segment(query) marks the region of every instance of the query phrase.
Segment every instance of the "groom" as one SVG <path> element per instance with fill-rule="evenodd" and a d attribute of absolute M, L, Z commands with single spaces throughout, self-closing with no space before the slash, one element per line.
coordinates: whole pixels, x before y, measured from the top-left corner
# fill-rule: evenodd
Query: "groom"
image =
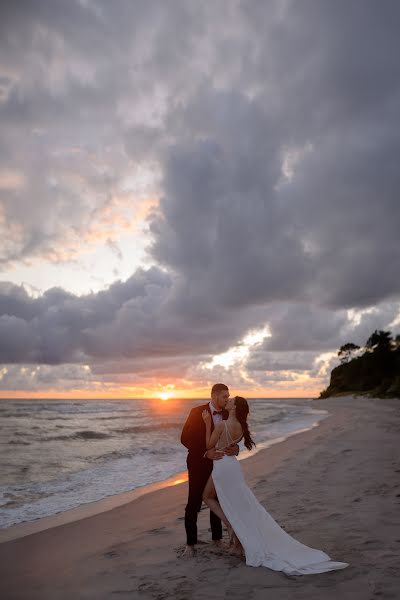
<path fill-rule="evenodd" d="M 204 488 L 213 468 L 213 461 L 221 459 L 224 454 L 231 455 L 238 455 L 239 447 L 236 443 L 223 451 L 218 451 L 214 449 L 207 450 L 205 438 L 205 424 L 202 417 L 202 411 L 205 409 L 209 411 L 212 417 L 211 426 L 212 431 L 217 423 L 228 418 L 229 414 L 225 407 L 229 397 L 229 388 L 224 384 L 218 383 L 212 386 L 211 395 L 211 401 L 206 404 L 192 408 L 183 428 L 181 436 L 181 442 L 188 450 L 187 460 L 189 489 L 188 500 L 185 510 L 185 525 L 187 540 L 185 555 L 193 556 L 195 552 L 195 545 L 197 541 L 197 516 L 202 504 L 202 496 Z M 210 510 L 210 523 L 214 544 L 219 545 L 222 538 L 222 527 L 221 520 Z"/>

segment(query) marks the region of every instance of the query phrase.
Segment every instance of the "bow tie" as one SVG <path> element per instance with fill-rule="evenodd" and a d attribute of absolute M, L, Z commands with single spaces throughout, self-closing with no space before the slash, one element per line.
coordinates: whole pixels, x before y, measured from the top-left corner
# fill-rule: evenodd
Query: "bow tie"
<path fill-rule="evenodd" d="M 217 414 L 221 414 L 222 412 L 222 410 L 218 411 L 214 410 L 213 413 L 213 415 Z"/>

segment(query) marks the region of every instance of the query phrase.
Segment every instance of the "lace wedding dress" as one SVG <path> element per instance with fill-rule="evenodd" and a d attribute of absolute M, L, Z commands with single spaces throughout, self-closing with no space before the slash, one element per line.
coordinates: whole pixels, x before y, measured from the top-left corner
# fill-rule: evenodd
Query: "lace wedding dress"
<path fill-rule="evenodd" d="M 240 463 L 235 456 L 224 455 L 222 459 L 214 461 L 212 476 L 220 505 L 242 545 L 245 553 L 246 565 L 255 567 L 262 566 L 291 575 L 315 574 L 345 568 L 350 563 L 333 561 L 325 552 L 305 545 L 295 539 L 282 529 L 257 499 L 245 481 Z M 227 442 L 224 446 L 241 441 L 231 439 L 227 425 L 225 421 L 225 432 L 218 441 L 217 447 L 224 437 Z"/>

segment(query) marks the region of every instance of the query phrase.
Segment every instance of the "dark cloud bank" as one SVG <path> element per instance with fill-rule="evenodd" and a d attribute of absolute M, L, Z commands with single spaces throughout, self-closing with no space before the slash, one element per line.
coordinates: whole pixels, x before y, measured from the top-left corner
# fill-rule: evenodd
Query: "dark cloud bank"
<path fill-rule="evenodd" d="M 151 242 L 147 252 L 156 266 L 136 271 L 127 281 L 115 283 L 102 292 L 78 297 L 55 287 L 34 299 L 21 287 L 5 282 L 0 283 L 0 362 L 7 364 L 91 364 L 94 373 L 121 383 L 124 374 L 171 373 L 176 377 L 192 372 L 197 363 L 236 344 L 248 330 L 269 324 L 272 335 L 252 352 L 245 365 L 257 382 L 273 385 L 276 378 L 262 373 L 294 370 L 316 374 L 315 357 L 348 341 L 363 344 L 374 328 L 387 328 L 399 313 L 400 219 L 399 196 L 400 115 L 399 2 L 306 0 L 301 2 L 217 2 L 203 6 L 196 2 L 149 3 L 119 3 L 61 2 L 9 3 L 0 19 L 4 74 L 1 79 L 0 114 L 5 133 L 0 144 L 1 166 L 23 170 L 28 180 L 28 189 L 1 190 L 2 262 L 8 264 L 62 245 L 65 227 L 86 228 L 94 209 L 107 203 L 107 190 L 114 178 L 80 169 L 96 200 L 85 201 L 67 188 L 54 195 L 42 180 L 47 170 L 72 168 L 70 163 L 56 163 L 49 149 L 67 136 L 72 144 L 106 142 L 128 160 L 158 164 L 162 176 L 160 206 L 150 219 Z M 154 110 L 139 121 L 123 119 L 117 103 L 131 111 L 153 103 Z M 46 130 L 45 139 L 26 138 L 27 127 Z M 363 310 L 374 307 L 357 321 L 349 320 L 348 309 Z M 47 61 L 53 61 L 55 72 L 41 80 Z M 109 123 L 100 136 L 98 123 Z M 17 242 L 9 233 L 18 231 Z"/>

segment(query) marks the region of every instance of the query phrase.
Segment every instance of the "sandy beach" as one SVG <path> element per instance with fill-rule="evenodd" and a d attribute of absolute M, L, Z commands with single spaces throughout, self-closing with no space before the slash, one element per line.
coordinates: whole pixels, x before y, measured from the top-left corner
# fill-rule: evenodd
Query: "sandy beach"
<path fill-rule="evenodd" d="M 259 500 L 285 530 L 305 544 L 325 551 L 332 559 L 350 563 L 346 569 L 322 574 L 290 577 L 268 569 L 247 567 L 242 559 L 228 555 L 226 549 L 212 546 L 207 508 L 199 514 L 200 541 L 196 558 L 188 559 L 182 557 L 185 539 L 183 517 L 187 494 L 186 481 L 136 497 L 115 498 L 82 509 L 63 521 L 62 514 L 46 523 L 47 530 L 38 531 L 44 523 L 23 524 L 2 533 L 0 548 L 0 597 L 5 600 L 107 599 L 111 598 L 176 599 L 230 598 L 235 599 L 345 599 L 400 598 L 400 457 L 398 451 L 400 432 L 400 401 L 344 396 L 314 401 L 311 406 L 329 411 L 331 415 L 311 430 L 294 435 L 242 462 L 246 478 Z"/>

